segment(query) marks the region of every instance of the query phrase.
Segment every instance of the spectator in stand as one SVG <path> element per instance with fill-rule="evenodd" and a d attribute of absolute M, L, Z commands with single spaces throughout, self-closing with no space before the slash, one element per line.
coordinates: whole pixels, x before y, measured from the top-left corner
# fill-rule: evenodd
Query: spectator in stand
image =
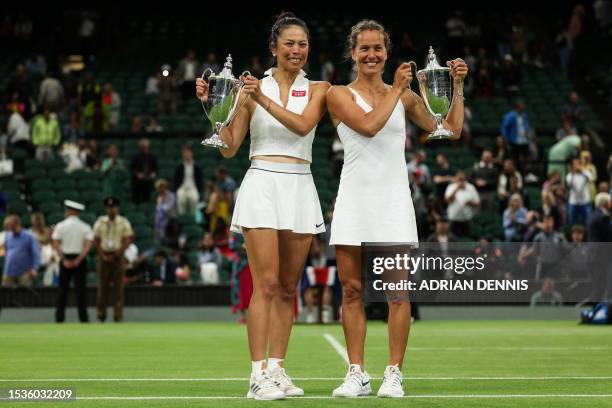
<path fill-rule="evenodd" d="M 183 100 L 191 100 L 193 93 L 193 88 L 195 85 L 195 80 L 197 76 L 202 75 L 199 71 L 200 63 L 196 58 L 195 52 L 191 49 L 187 51 L 185 58 L 179 61 L 177 69 L 177 81 L 182 93 Z"/>
<path fill-rule="evenodd" d="M 596 185 L 598 177 L 596 168 L 592 162 L 592 157 L 590 151 L 586 150 L 582 150 L 580 153 L 580 158 L 583 169 L 592 174 L 592 178 L 589 184 L 589 193 L 592 201 L 594 200 L 596 192 Z"/>
<path fill-rule="evenodd" d="M 597 193 L 609 193 L 611 192 L 610 188 L 610 184 L 606 181 L 602 181 L 598 184 Z"/>
<path fill-rule="evenodd" d="M 5 237 L 4 248 L 5 252 L 4 267 L 4 273 L 2 277 L 2 286 L 6 287 L 25 286 L 27 287 L 32 286 L 33 279 L 37 276 L 37 271 L 40 266 L 40 254 L 38 242 L 34 236 L 29 232 L 23 229 L 19 216 L 15 215 L 9 215 L 5 221 L 5 229 L 8 231 Z"/>
<path fill-rule="evenodd" d="M 195 214 L 196 209 L 199 198 L 199 193 L 203 187 L 202 169 L 197 165 L 193 159 L 193 153 L 190 145 L 184 145 L 182 153 L 183 161 L 175 168 L 174 183 L 174 188 L 177 198 L 177 206 L 178 214 Z"/>
<path fill-rule="evenodd" d="M 501 81 L 505 94 L 505 95 L 508 100 L 512 100 L 518 96 L 520 92 L 521 74 L 520 68 L 518 66 L 514 61 L 511 54 L 505 54 L 504 57 L 504 61 L 500 73 L 501 77 Z"/>
<path fill-rule="evenodd" d="M 252 278 L 248 262 L 243 236 L 232 232 L 229 244 L 233 252 L 230 260 L 231 264 L 230 292 L 232 309 L 232 313 L 240 313 L 239 323 L 246 324 L 246 315 L 251 299 L 253 288 Z"/>
<path fill-rule="evenodd" d="M 591 209 L 591 197 L 589 191 L 589 186 L 594 176 L 588 170 L 584 168 L 579 158 L 573 158 L 571 164 L 571 171 L 566 177 L 566 183 L 568 187 L 569 195 L 568 205 L 569 209 L 569 218 L 568 220 L 570 225 L 577 223 L 584 225 L 588 220 Z"/>
<path fill-rule="evenodd" d="M 48 106 L 55 111 L 59 111 L 63 107 L 64 97 L 64 89 L 60 81 L 49 72 L 45 75 L 45 79 L 40 84 L 38 100 L 38 104 L 41 106 Z"/>
<path fill-rule="evenodd" d="M 159 80 L 162 76 L 161 71 L 156 71 L 158 72 L 153 73 L 147 80 L 145 88 L 145 95 L 148 96 L 158 96 L 159 94 L 159 88 L 158 86 Z"/>
<path fill-rule="evenodd" d="M 30 127 L 28 123 L 21 114 L 16 106 L 9 117 L 7 128 L 8 144 L 14 147 L 23 149 L 29 152 L 30 156 L 34 156 L 34 149 L 31 142 L 30 135 Z"/>
<path fill-rule="evenodd" d="M 542 230 L 532 239 L 535 245 L 531 248 L 538 257 L 538 265 L 536 271 L 535 279 L 538 280 L 542 278 L 558 275 L 559 269 L 559 260 L 562 259 L 563 250 L 560 244 L 568 242 L 562 233 L 555 231 L 554 219 L 551 215 L 543 217 Z"/>
<path fill-rule="evenodd" d="M 437 169 L 433 173 L 433 181 L 436 188 L 436 195 L 439 202 L 437 206 L 442 208 L 442 209 L 446 207 L 444 195 L 449 184 L 454 181 L 455 171 L 450 165 L 449 161 L 446 155 L 440 153 L 436 155 Z"/>
<path fill-rule="evenodd" d="M 427 256 L 440 256 L 445 257 L 449 255 L 449 244 L 456 242 L 457 238 L 451 230 L 449 220 L 443 213 L 436 221 L 435 230 L 426 240 L 427 243 L 434 243 L 438 245 L 427 245 L 428 252 L 433 251 Z M 437 268 L 433 270 L 428 270 L 427 275 L 434 278 L 440 278 L 444 277 L 448 278 L 452 277 L 452 272 L 443 268 L 438 270 Z"/>
<path fill-rule="evenodd" d="M 407 164 L 408 172 L 408 176 L 413 180 L 415 171 L 420 170 L 420 175 L 418 183 L 423 193 L 427 195 L 431 190 L 432 183 L 431 174 L 429 168 L 425 162 L 426 160 L 426 151 L 420 148 L 415 154 L 413 159 Z"/>
<path fill-rule="evenodd" d="M 533 242 L 534 237 L 538 234 L 541 230 L 542 225 L 540 221 L 540 214 L 536 211 L 532 210 L 527 212 L 526 221 L 526 228 L 523 237 L 522 242 Z"/>
<path fill-rule="evenodd" d="M 59 122 L 56 114 L 52 112 L 48 106 L 45 106 L 42 114 L 33 118 L 32 123 L 32 142 L 36 149 L 36 160 L 49 160 L 55 158 L 54 150 L 59 144 L 61 140 L 61 134 Z"/>
<path fill-rule="evenodd" d="M 101 172 L 103 173 L 102 184 L 102 194 L 107 197 L 111 196 L 115 197 L 121 195 L 124 189 L 124 183 L 126 176 L 127 169 L 122 159 L 119 158 L 119 152 L 117 146 L 113 144 L 109 146 L 107 154 L 109 155 L 103 162 L 101 166 Z"/>
<path fill-rule="evenodd" d="M 559 208 L 556 201 L 555 196 L 550 190 L 542 190 L 542 204 L 541 213 L 544 217 L 549 215 L 553 217 L 555 224 L 558 230 L 562 230 L 565 224 L 565 221 Z"/>
<path fill-rule="evenodd" d="M 174 73 L 169 65 L 162 66 L 162 74 L 158 81 L 159 94 L 158 101 L 158 111 L 163 114 L 168 115 L 172 115 L 176 114 L 177 108 L 177 90 L 176 79 Z"/>
<path fill-rule="evenodd" d="M 21 107 L 20 112 L 26 121 L 29 121 L 33 112 L 34 88 L 30 79 L 28 76 L 26 68 L 23 64 L 17 64 L 14 75 L 5 91 L 7 95 L 11 95 L 13 101 Z"/>
<path fill-rule="evenodd" d="M 452 183 L 446 188 L 445 199 L 448 204 L 447 210 L 449 219 L 451 222 L 451 230 L 457 237 L 468 237 L 470 234 L 470 222 L 474 216 L 480 204 L 480 199 L 477 191 L 473 184 L 467 182 L 465 172 L 459 170 L 455 178 L 456 181 Z"/>
<path fill-rule="evenodd" d="M 226 198 L 226 194 L 224 194 L 219 185 L 211 181 L 207 182 L 208 199 L 205 211 L 209 231 L 213 232 L 217 229 L 217 225 L 222 219 L 227 225 L 230 221 L 230 215 L 229 204 Z"/>
<path fill-rule="evenodd" d="M 496 194 L 499 172 L 497 168 L 494 164 L 492 152 L 488 149 L 484 149 L 481 155 L 481 161 L 474 165 L 474 169 L 471 175 L 471 182 L 475 185 L 480 197 L 481 205 L 481 209 L 486 211 L 494 209 L 494 199 Z"/>
<path fill-rule="evenodd" d="M 71 143 L 77 145 L 82 138 L 84 138 L 85 132 L 77 111 L 71 111 L 70 114 L 69 122 L 64 126 L 62 134 L 64 144 L 65 143 Z"/>
<path fill-rule="evenodd" d="M 99 147 L 98 142 L 94 139 L 90 139 L 86 146 L 83 150 L 85 154 L 85 164 L 87 168 L 93 171 L 98 171 L 101 167 L 101 163 Z M 80 138 L 79 143 L 81 146 L 82 142 L 86 140 Z"/>
<path fill-rule="evenodd" d="M 46 60 L 42 54 L 38 53 L 33 53 L 25 62 L 25 66 L 28 72 L 36 82 L 40 81 L 47 73 L 47 64 Z"/>
<path fill-rule="evenodd" d="M 569 102 L 565 106 L 563 110 L 562 116 L 564 120 L 569 120 L 570 123 L 573 129 L 576 129 L 576 132 L 572 134 L 582 133 L 584 130 L 584 113 L 582 108 L 579 104 L 579 98 L 578 93 L 574 91 L 570 93 Z"/>
<path fill-rule="evenodd" d="M 515 104 L 515 109 L 505 114 L 500 130 L 510 149 L 510 154 L 517 164 L 530 157 L 530 139 L 532 131 L 526 110 L 526 106 L 524 102 L 520 100 Z"/>
<path fill-rule="evenodd" d="M 510 198 L 509 203 L 503 214 L 504 237 L 506 242 L 522 241 L 522 237 L 525 231 L 527 222 L 527 211 L 523 205 L 523 201 L 521 195 L 514 193 Z"/>
<path fill-rule="evenodd" d="M 557 131 L 555 135 L 556 140 L 558 141 L 569 135 L 577 135 L 578 133 L 575 127 L 573 127 L 570 119 L 565 117 L 562 120 L 562 125 Z"/>
<path fill-rule="evenodd" d="M 134 234 L 130 223 L 127 219 L 119 214 L 119 201 L 114 197 L 107 197 L 104 201 L 107 215 L 99 217 L 93 226 L 94 242 L 97 252 L 97 263 L 96 267 L 97 275 L 97 317 L 100 322 L 104 322 L 106 318 L 106 308 L 108 289 L 112 281 L 114 296 L 114 322 L 121 322 L 123 318 L 124 294 L 125 261 L 124 254 L 132 241 Z"/>
<path fill-rule="evenodd" d="M 152 284 L 159 287 L 170 284 L 176 284 L 176 270 L 177 266 L 175 261 L 166 252 L 162 250 L 158 250 L 155 254 L 154 270 L 152 274 Z"/>
<path fill-rule="evenodd" d="M 94 81 L 93 74 L 89 71 L 85 76 L 84 80 L 77 85 L 77 91 L 79 106 L 84 107 L 90 102 L 95 100 L 99 100 L 101 95 L 101 88 L 100 84 Z"/>
<path fill-rule="evenodd" d="M 217 182 L 224 196 L 224 197 L 230 208 L 230 212 L 233 208 L 234 198 L 234 193 L 238 187 L 236 181 L 228 174 L 227 169 L 223 166 L 219 166 L 216 170 L 216 176 Z"/>
<path fill-rule="evenodd" d="M 548 179 L 543 183 L 542 190 L 547 190 L 552 191 L 555 187 L 564 185 L 560 174 L 556 169 L 548 174 Z"/>
<path fill-rule="evenodd" d="M 110 129 L 114 129 L 118 126 L 120 121 L 121 107 L 122 104 L 120 96 L 114 89 L 110 83 L 105 83 L 102 98 L 103 105 L 108 108 L 109 117 L 108 124 Z"/>
<path fill-rule="evenodd" d="M 555 290 L 554 280 L 550 278 L 545 278 L 542 282 L 542 289 L 533 294 L 530 303 L 530 307 L 543 306 L 562 306 L 563 300 L 561 294 Z"/>
<path fill-rule="evenodd" d="M 110 126 L 110 115 L 109 106 L 105 105 L 100 97 L 97 97 L 83 106 L 83 113 L 85 129 L 88 132 L 105 132 L 109 130 Z"/>
<path fill-rule="evenodd" d="M 158 118 L 156 113 L 152 113 L 149 119 L 149 123 L 146 128 L 146 132 L 151 133 L 161 132 L 164 130 L 162 126 L 160 126 L 158 122 Z"/>
<path fill-rule="evenodd" d="M 132 157 L 130 167 L 132 178 L 132 199 L 135 204 L 145 203 L 149 201 L 151 191 L 158 172 L 158 166 L 156 157 L 150 151 L 150 147 L 148 139 L 139 139 L 138 147 L 140 151 Z"/>
<path fill-rule="evenodd" d="M 209 284 L 219 284 L 219 273 L 223 260 L 223 256 L 219 249 L 215 247 L 213 237 L 211 233 L 206 233 L 200 245 L 200 249 L 198 252 L 198 264 L 202 282 Z"/>
<path fill-rule="evenodd" d="M 503 167 L 503 162 L 509 157 L 508 152 L 506 140 L 500 135 L 496 137 L 496 150 L 494 160 L 495 165 L 500 169 L 504 168 Z"/>
<path fill-rule="evenodd" d="M 547 172 L 549 175 L 554 171 L 558 171 L 562 179 L 564 179 L 566 174 L 566 165 L 567 161 L 578 153 L 581 143 L 581 138 L 576 135 L 568 135 L 561 139 L 550 148 L 548 155 L 548 167 Z"/>
<path fill-rule="evenodd" d="M 319 55 L 320 75 L 320 80 L 332 83 L 335 83 L 336 78 L 335 77 L 336 73 L 335 68 L 332 62 L 331 62 L 327 53 L 320 53 Z"/>
<path fill-rule="evenodd" d="M 168 190 L 168 182 L 164 179 L 160 179 L 155 182 L 155 188 L 157 191 L 155 225 L 155 239 L 163 239 L 166 234 L 168 224 L 170 220 L 175 219 L 177 214 L 176 209 L 176 199 L 175 194 Z"/>
<path fill-rule="evenodd" d="M 505 208 L 508 199 L 510 195 L 510 182 L 511 178 L 515 178 L 517 182 L 517 188 L 522 191 L 523 187 L 523 181 L 521 173 L 516 169 L 515 164 L 513 159 L 507 159 L 504 161 L 502 173 L 499 176 L 497 186 L 497 190 L 499 201 L 505 204 L 500 208 Z"/>
<path fill-rule="evenodd" d="M 134 134 L 143 133 L 145 130 L 142 117 L 140 115 L 132 116 L 132 120 L 130 129 L 130 133 Z"/>
<path fill-rule="evenodd" d="M 588 242 L 612 242 L 612 224 L 610 216 L 612 205 L 610 194 L 606 193 L 598 193 L 595 199 L 595 209 L 590 215 L 588 220 L 586 229 Z M 609 260 L 610 255 L 609 246 L 599 246 L 593 245 L 591 257 L 593 264 L 598 267 L 592 269 L 593 290 L 590 295 L 590 301 L 598 301 L 606 299 L 606 290 L 608 300 L 612 295 L 612 277 Z"/>
<path fill-rule="evenodd" d="M 213 52 L 209 52 L 207 55 L 207 60 L 203 63 L 202 67 L 202 71 L 207 70 L 205 69 L 209 68 L 216 74 L 220 73 L 221 67 L 217 59 L 217 55 Z"/>

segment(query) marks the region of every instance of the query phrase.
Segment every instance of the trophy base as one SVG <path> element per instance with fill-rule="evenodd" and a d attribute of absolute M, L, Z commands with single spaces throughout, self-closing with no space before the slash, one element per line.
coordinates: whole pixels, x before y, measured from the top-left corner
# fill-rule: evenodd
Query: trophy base
<path fill-rule="evenodd" d="M 227 149 L 229 146 L 220 138 L 218 134 L 213 134 L 212 136 L 202 141 L 201 144 L 205 146 L 220 149 Z"/>
<path fill-rule="evenodd" d="M 427 140 L 447 140 L 452 138 L 454 134 L 453 133 L 453 132 L 447 129 L 443 128 L 436 130 L 428 135 Z"/>

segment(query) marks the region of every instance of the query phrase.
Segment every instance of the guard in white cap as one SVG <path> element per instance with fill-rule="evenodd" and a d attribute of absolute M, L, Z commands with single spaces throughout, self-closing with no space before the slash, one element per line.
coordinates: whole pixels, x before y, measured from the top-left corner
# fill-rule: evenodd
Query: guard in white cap
<path fill-rule="evenodd" d="M 86 257 L 92 245 L 93 239 L 93 229 L 79 218 L 79 213 L 85 209 L 85 205 L 67 199 L 64 203 L 66 218 L 55 226 L 52 236 L 53 246 L 61 258 L 59 282 L 59 294 L 56 307 L 56 322 L 60 323 L 65 320 L 65 310 L 70 281 L 73 280 L 76 291 L 79 319 L 82 323 L 88 322 L 86 290 L 87 263 Z"/>

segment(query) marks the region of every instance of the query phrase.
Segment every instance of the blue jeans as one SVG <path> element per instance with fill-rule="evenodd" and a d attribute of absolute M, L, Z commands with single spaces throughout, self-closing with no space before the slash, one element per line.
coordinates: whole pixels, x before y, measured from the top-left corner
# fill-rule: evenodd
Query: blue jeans
<path fill-rule="evenodd" d="M 575 204 L 569 204 L 568 219 L 569 217 L 569 225 L 580 223 L 580 224 L 585 225 L 590 214 L 591 210 L 591 204 L 585 204 L 581 205 Z M 579 218 L 581 219 L 579 223 Z"/>

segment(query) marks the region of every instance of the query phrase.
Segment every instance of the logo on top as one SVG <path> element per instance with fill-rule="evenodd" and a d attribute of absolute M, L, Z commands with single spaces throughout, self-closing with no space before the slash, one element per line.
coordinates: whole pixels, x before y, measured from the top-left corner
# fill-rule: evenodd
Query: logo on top
<path fill-rule="evenodd" d="M 304 91 L 292 90 L 292 96 L 295 97 L 302 97 L 306 96 L 306 91 Z"/>

